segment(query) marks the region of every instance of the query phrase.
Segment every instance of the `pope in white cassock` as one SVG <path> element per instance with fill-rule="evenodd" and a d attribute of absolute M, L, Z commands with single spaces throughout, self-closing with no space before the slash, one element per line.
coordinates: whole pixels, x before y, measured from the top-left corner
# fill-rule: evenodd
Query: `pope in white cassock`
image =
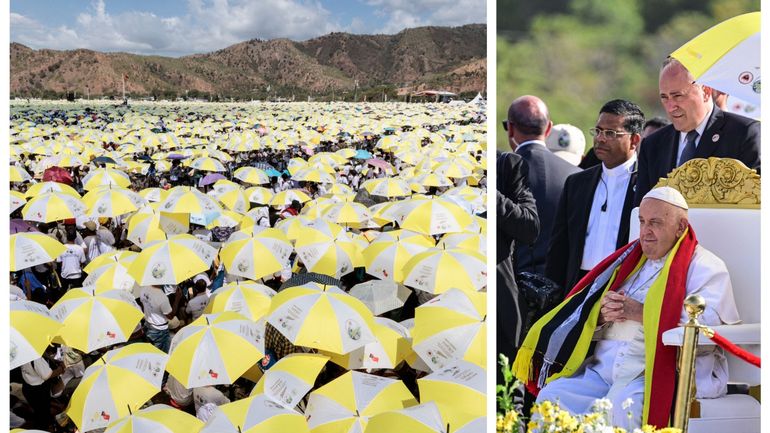
<path fill-rule="evenodd" d="M 537 402 L 552 401 L 574 414 L 587 413 L 596 399 L 607 398 L 613 403 L 612 424 L 631 430 L 645 423 L 661 428 L 669 425 L 676 383 L 676 348 L 662 345 L 662 333 L 688 320 L 683 304 L 684 297 L 697 293 L 707 301 L 707 308 L 699 321 L 705 325 L 735 324 L 739 321 L 728 272 L 723 261 L 698 244 L 687 218 L 687 203 L 679 192 L 669 186 L 651 190 L 642 200 L 639 211 L 640 238 L 617 251 L 601 262 L 576 285 L 561 304 L 543 316 L 530 330 L 513 365 L 514 375 L 527 384 L 528 390 L 537 395 Z M 709 346 L 699 349 L 696 359 L 695 385 L 697 398 L 713 398 L 725 395 L 728 375 L 726 359 L 721 349 Z M 624 408 L 623 402 L 630 398 L 634 404 Z M 597 342 L 592 355 L 589 350 L 592 340 Z"/>

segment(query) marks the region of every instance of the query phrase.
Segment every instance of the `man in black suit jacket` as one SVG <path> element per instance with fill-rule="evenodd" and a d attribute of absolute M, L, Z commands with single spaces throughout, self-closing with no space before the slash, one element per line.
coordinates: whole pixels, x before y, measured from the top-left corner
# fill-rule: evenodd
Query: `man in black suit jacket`
<path fill-rule="evenodd" d="M 535 200 L 528 188 L 522 170 L 523 162 L 520 156 L 510 152 L 502 153 L 498 152 L 497 157 L 497 257 L 497 309 L 500 313 L 497 322 L 497 353 L 504 353 L 512 360 L 523 335 L 523 327 L 526 308 L 515 281 L 512 254 L 517 242 L 528 244 L 534 242 L 539 232 L 539 223 Z M 502 383 L 502 377 L 498 375 L 498 381 Z"/>
<path fill-rule="evenodd" d="M 714 105 L 712 98 L 712 89 L 694 82 L 692 74 L 680 63 L 670 57 L 664 64 L 660 74 L 659 85 L 661 102 L 672 124 L 662 128 L 643 140 L 639 155 L 637 186 L 635 194 L 635 205 L 639 204 L 643 196 L 658 182 L 659 178 L 667 176 L 670 171 L 692 158 L 724 157 L 738 159 L 750 168 L 760 171 L 760 123 L 752 119 L 723 111 Z M 688 138 L 693 132 L 697 133 L 693 139 Z M 694 143 L 694 151 L 690 143 Z"/>
<path fill-rule="evenodd" d="M 608 101 L 601 109 L 595 128 L 588 130 L 594 138 L 594 150 L 601 163 L 568 177 L 562 192 L 553 226 L 546 267 L 546 276 L 562 286 L 565 295 L 584 275 L 604 258 L 628 242 L 630 213 L 632 208 L 636 175 L 636 150 L 641 140 L 644 115 L 640 108 L 632 102 L 623 100 Z"/>
<path fill-rule="evenodd" d="M 524 160 L 522 168 L 530 190 L 535 198 L 540 222 L 540 232 L 534 244 L 527 245 L 519 244 L 516 249 L 516 259 L 515 268 L 517 272 L 527 271 L 544 274 L 546 256 L 556 208 L 566 177 L 581 170 L 549 151 L 546 146 L 545 139 L 550 132 L 552 126 L 547 107 L 543 101 L 536 97 L 527 95 L 517 98 L 509 107 L 506 128 L 512 150 Z"/>

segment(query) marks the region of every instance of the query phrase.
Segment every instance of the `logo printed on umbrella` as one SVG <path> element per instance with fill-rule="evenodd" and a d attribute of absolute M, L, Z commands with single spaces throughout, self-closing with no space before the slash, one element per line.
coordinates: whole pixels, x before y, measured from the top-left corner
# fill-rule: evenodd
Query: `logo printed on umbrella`
<path fill-rule="evenodd" d="M 162 278 L 165 274 L 166 272 L 166 268 L 164 264 L 159 263 L 152 267 L 151 275 L 155 278 L 158 279 Z"/>
<path fill-rule="evenodd" d="M 116 333 L 115 333 L 108 331 L 107 330 L 106 334 L 108 338 L 112 339 L 116 338 Z"/>
<path fill-rule="evenodd" d="M 100 415 L 104 420 L 109 421 L 111 417 L 110 416 L 108 412 L 102 411 Z"/>
<path fill-rule="evenodd" d="M 361 327 L 357 322 L 352 319 L 348 319 L 346 322 L 346 327 L 347 333 L 350 338 L 355 341 L 359 340 L 361 337 Z"/>
<path fill-rule="evenodd" d="M 741 84 L 748 84 L 752 82 L 753 78 L 753 74 L 749 71 L 745 71 L 740 74 L 738 80 Z"/>
<path fill-rule="evenodd" d="M 212 370 L 209 370 L 208 373 L 213 379 L 217 379 L 219 374 Z"/>
<path fill-rule="evenodd" d="M 761 81 L 762 80 L 758 79 L 752 84 L 752 89 L 755 93 L 760 94 L 761 92 Z"/>
<path fill-rule="evenodd" d="M 18 348 L 16 343 L 12 341 L 10 343 L 10 360 L 12 363 L 17 356 L 18 354 Z"/>

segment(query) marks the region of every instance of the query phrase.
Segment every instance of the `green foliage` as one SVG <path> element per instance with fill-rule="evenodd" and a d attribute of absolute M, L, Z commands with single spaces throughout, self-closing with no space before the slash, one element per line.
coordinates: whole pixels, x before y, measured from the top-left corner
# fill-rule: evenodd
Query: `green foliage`
<path fill-rule="evenodd" d="M 664 114 L 658 100 L 658 70 L 665 57 L 693 37 L 726 18 L 759 9 L 757 0 L 713 0 L 709 2 L 694 2 L 690 0 L 611 1 L 597 0 L 542 0 L 524 7 L 515 1 L 500 0 L 498 10 L 499 36 L 497 42 L 497 115 L 499 120 L 505 120 L 509 103 L 517 97 L 528 94 L 535 95 L 546 101 L 554 124 L 570 123 L 585 131 L 594 126 L 600 107 L 610 99 L 623 98 L 638 103 L 647 117 Z M 517 31 L 506 24 L 512 18 L 511 11 L 526 8 L 528 23 Z M 508 149 L 506 136 L 501 129 L 497 135 L 497 147 L 502 150 Z M 588 148 L 592 140 L 587 136 Z"/>

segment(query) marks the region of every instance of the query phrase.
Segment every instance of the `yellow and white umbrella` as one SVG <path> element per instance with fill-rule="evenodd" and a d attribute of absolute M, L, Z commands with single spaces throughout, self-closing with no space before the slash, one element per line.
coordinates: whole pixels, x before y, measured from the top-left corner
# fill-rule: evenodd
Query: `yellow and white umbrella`
<path fill-rule="evenodd" d="M 27 201 L 23 193 L 18 191 L 12 190 L 10 192 L 10 208 L 9 210 L 11 214 L 16 210 L 22 207 Z"/>
<path fill-rule="evenodd" d="M 279 192 L 275 194 L 272 198 L 269 203 L 272 206 L 288 206 L 295 200 L 300 201 L 298 202 L 303 203 L 311 200 L 310 196 L 309 196 L 304 192 L 300 190 L 296 189 L 290 189 L 288 190 Z"/>
<path fill-rule="evenodd" d="M 486 414 L 486 370 L 478 365 L 465 361 L 457 361 L 457 362 L 417 380 L 421 403 L 433 402 L 437 405 L 442 417 L 452 430 L 452 426 L 460 427 Z"/>
<path fill-rule="evenodd" d="M 690 71 L 697 82 L 721 91 L 757 107 L 761 105 L 760 97 L 761 93 L 760 47 L 761 31 L 761 12 L 753 12 L 734 17 L 715 25 L 686 43 L 670 55 L 678 60 Z"/>
<path fill-rule="evenodd" d="M 225 243 L 220 252 L 220 258 L 229 273 L 254 280 L 259 279 L 280 271 L 285 268 L 289 267 L 289 257 L 293 250 L 291 243 L 285 235 L 278 229 L 266 228 L 253 236 Z"/>
<path fill-rule="evenodd" d="M 172 284 L 176 284 L 209 269 L 216 255 L 216 249 L 188 234 L 170 236 L 165 240 L 157 241 L 148 245 L 133 262 L 129 268 L 129 274 L 142 286 Z"/>
<path fill-rule="evenodd" d="M 486 237 L 479 233 L 448 233 L 442 237 L 437 246 L 449 249 L 450 248 L 461 248 L 474 250 L 486 255 L 486 244 L 487 242 Z"/>
<path fill-rule="evenodd" d="M 255 185 L 261 185 L 270 183 L 269 176 L 265 172 L 265 171 L 256 167 L 240 167 L 233 172 L 233 177 L 247 183 Z"/>
<path fill-rule="evenodd" d="M 156 404 L 123 417 L 109 424 L 104 433 L 179 433 L 198 432 L 205 424 L 194 416 L 180 410 L 164 404 Z"/>
<path fill-rule="evenodd" d="M 220 201 L 228 209 L 238 212 L 242 214 L 248 211 L 250 207 L 249 195 L 243 189 L 237 188 L 239 189 L 234 189 L 215 195 L 216 199 Z"/>
<path fill-rule="evenodd" d="M 11 164 L 9 168 L 9 178 L 10 182 L 23 182 L 32 180 L 32 176 L 22 167 L 18 165 Z"/>
<path fill-rule="evenodd" d="M 55 239 L 43 233 L 28 232 L 9 235 L 10 269 L 11 272 L 32 267 L 37 265 L 51 262 L 65 252 L 66 248 L 59 242 Z"/>
<path fill-rule="evenodd" d="M 227 171 L 227 169 L 222 162 L 215 158 L 211 157 L 200 157 L 193 160 L 189 163 L 189 167 L 202 171 L 217 172 L 223 172 Z"/>
<path fill-rule="evenodd" d="M 95 269 L 110 263 L 121 261 L 128 263 L 132 261 L 138 253 L 127 250 L 113 250 L 102 254 L 101 254 L 90 261 L 83 269 L 84 272 L 89 273 L 94 272 Z"/>
<path fill-rule="evenodd" d="M 375 340 L 373 332 L 374 321 L 371 313 L 363 303 L 334 286 L 320 286 L 314 283 L 284 289 L 274 297 L 267 321 L 295 345 L 316 348 L 338 354 L 345 354 Z"/>
<path fill-rule="evenodd" d="M 409 332 L 405 327 L 390 319 L 375 316 L 375 325 L 373 330 L 376 341 L 367 344 L 344 355 L 340 355 L 329 353 L 332 362 L 350 370 L 355 369 L 395 369 L 406 357 L 411 352 Z"/>
<path fill-rule="evenodd" d="M 214 413 L 199 433 L 273 433 L 277 432 L 310 433 L 304 415 L 293 410 L 287 409 L 273 401 L 263 394 L 262 394 L 219 406 L 215 409 Z"/>
<path fill-rule="evenodd" d="M 302 234 L 305 229 L 313 224 L 314 220 L 303 215 L 299 215 L 295 216 L 292 216 L 277 222 L 275 227 L 284 233 L 290 241 L 296 241 Z"/>
<path fill-rule="evenodd" d="M 347 197 L 350 196 L 355 196 L 356 192 L 349 186 L 345 184 L 339 183 L 334 183 L 326 189 L 326 194 L 324 195 L 339 196 Z"/>
<path fill-rule="evenodd" d="M 264 329 L 252 320 L 233 312 L 223 312 L 215 314 L 204 314 L 193 322 L 179 330 L 172 340 L 169 353 L 169 359 L 166 370 L 187 388 L 232 383 L 264 356 Z"/>
<path fill-rule="evenodd" d="M 239 227 L 243 219 L 244 215 L 234 211 L 230 210 L 224 210 L 208 224 L 206 226 L 207 229 L 211 229 L 217 227 Z"/>
<path fill-rule="evenodd" d="M 150 242 L 166 239 L 166 235 L 174 235 L 187 233 L 189 229 L 189 218 L 188 214 L 180 213 L 173 213 L 161 212 L 147 206 L 138 210 L 135 214 L 131 215 L 128 221 L 127 239 L 144 249 Z"/>
<path fill-rule="evenodd" d="M 401 197 L 410 196 L 412 192 L 406 181 L 398 178 L 393 178 L 387 177 L 385 178 L 371 179 L 364 182 L 363 187 L 372 195 L 387 197 Z"/>
<path fill-rule="evenodd" d="M 54 319 L 46 306 L 36 302 L 24 300 L 10 301 L 10 338 L 9 342 L 10 356 L 10 370 L 40 358 L 54 337 L 62 327 L 62 323 Z"/>
<path fill-rule="evenodd" d="M 315 433 L 337 432 L 354 433 L 362 433 L 366 427 L 369 418 L 384 412 L 403 409 L 417 404 L 416 399 L 401 381 L 359 372 L 351 371 L 321 387 L 311 393 L 305 413 L 311 431 Z M 395 431 L 409 431 L 407 430 L 391 430 Z"/>
<path fill-rule="evenodd" d="M 304 167 L 298 170 L 292 175 L 292 179 L 298 181 L 305 181 L 319 183 L 334 183 L 336 179 L 332 175 L 320 169 L 313 166 L 307 166 L 309 167 Z"/>
<path fill-rule="evenodd" d="M 139 195 L 143 197 L 146 200 L 150 202 L 159 202 L 163 200 L 168 194 L 168 190 L 156 187 L 152 187 L 150 188 L 146 188 L 139 191 Z"/>
<path fill-rule="evenodd" d="M 50 192 L 33 197 L 26 203 L 22 209 L 22 216 L 26 221 L 49 222 L 60 221 L 66 219 L 76 218 L 85 215 L 87 208 L 81 199 L 65 193 L 57 192 Z"/>
<path fill-rule="evenodd" d="M 114 185 L 121 187 L 127 188 L 131 183 L 129 176 L 125 173 L 119 170 L 108 168 L 99 168 L 90 171 L 83 179 L 83 189 L 91 191 L 90 190 L 98 188 L 99 186 Z"/>
<path fill-rule="evenodd" d="M 265 372 L 251 392 L 252 396 L 262 394 L 288 409 L 293 409 L 302 398 L 312 389 L 317 378 L 329 359 L 330 358 L 321 354 L 305 353 L 293 353 L 280 359 Z"/>
<path fill-rule="evenodd" d="M 402 409 L 383 412 L 371 417 L 368 422 L 364 433 L 384 433 L 399 432 L 422 433 L 449 433 L 446 429 L 446 425 L 436 404 L 432 402 L 428 402 Z"/>
<path fill-rule="evenodd" d="M 98 294 L 106 291 L 118 289 L 127 291 L 132 293 L 139 287 L 136 283 L 135 279 L 128 273 L 128 268 L 132 262 L 136 259 L 137 255 L 132 255 L 122 260 L 109 262 L 93 269 L 84 280 L 82 284 L 84 288 L 91 289 Z"/>
<path fill-rule="evenodd" d="M 127 341 L 143 316 L 143 312 L 136 303 L 132 294 L 124 290 L 114 290 L 98 293 L 94 289 L 86 288 L 72 288 L 65 293 L 51 309 L 51 315 L 57 320 L 65 324 L 54 341 L 62 343 L 87 353 L 98 349 Z"/>
<path fill-rule="evenodd" d="M 359 224 L 371 219 L 372 215 L 367 207 L 360 203 L 349 201 L 345 201 L 340 203 L 335 203 L 324 207 L 321 213 L 323 217 L 333 222 L 340 224 Z"/>
<path fill-rule="evenodd" d="M 433 370 L 437 370 L 462 359 L 482 367 L 486 367 L 486 293 L 480 292 L 469 293 L 456 289 L 451 289 L 415 309 L 415 324 L 411 333 L 413 349 L 428 365 Z"/>
<path fill-rule="evenodd" d="M 71 195 L 79 199 L 80 196 L 75 189 L 68 185 L 60 182 L 46 181 L 48 182 L 42 182 L 31 185 L 27 190 L 25 194 L 26 198 L 35 197 L 50 192 L 59 192 Z"/>
<path fill-rule="evenodd" d="M 403 228 L 425 234 L 431 235 L 466 231 L 473 221 L 473 217 L 460 206 L 448 200 L 440 198 L 429 198 L 408 200 L 401 202 L 389 211 L 396 217 L 395 221 Z"/>
<path fill-rule="evenodd" d="M 72 395 L 66 413 L 82 432 L 105 427 L 136 410 L 160 390 L 164 370 L 167 360 L 167 355 L 148 343 L 135 343 L 127 346 L 109 351 L 85 370 L 83 377 Z"/>
<path fill-rule="evenodd" d="M 179 186 L 171 189 L 165 199 L 160 202 L 158 206 L 159 211 L 173 213 L 208 214 L 221 212 L 222 209 L 215 199 L 203 193 L 196 188 L 184 186 Z"/>
<path fill-rule="evenodd" d="M 252 187 L 245 190 L 248 197 L 249 201 L 253 203 L 264 204 L 268 204 L 273 196 L 273 191 L 265 187 Z"/>
<path fill-rule="evenodd" d="M 396 281 L 404 281 L 403 268 L 412 257 L 435 246 L 433 239 L 429 236 L 401 229 L 382 233 L 367 246 L 362 252 L 367 273 L 382 279 L 388 279 Z"/>
<path fill-rule="evenodd" d="M 112 185 L 108 185 L 91 190 L 83 196 L 83 202 L 87 207 L 87 215 L 94 217 L 114 217 L 135 211 L 148 203 L 147 201 L 138 194 L 126 188 L 116 187 Z"/>
<path fill-rule="evenodd" d="M 343 230 L 332 236 L 316 229 L 323 226 L 314 225 L 314 228 L 305 229 L 295 243 L 295 247 L 299 261 L 303 264 L 308 271 L 332 276 L 338 278 L 351 272 L 357 267 L 363 266 L 363 258 L 356 242 Z"/>
<path fill-rule="evenodd" d="M 478 291 L 487 286 L 487 279 L 486 256 L 476 251 L 456 248 L 452 249 L 432 248 L 413 257 L 405 264 L 403 271 L 404 278 L 403 284 L 410 287 L 431 293 L 440 294 L 452 288 L 456 288 L 467 291 Z"/>
<path fill-rule="evenodd" d="M 213 293 L 204 311 L 208 314 L 230 311 L 241 314 L 255 322 L 263 317 L 269 312 L 272 299 L 276 294 L 276 291 L 267 286 L 250 281 L 240 281 L 231 283 L 224 285 Z"/>

